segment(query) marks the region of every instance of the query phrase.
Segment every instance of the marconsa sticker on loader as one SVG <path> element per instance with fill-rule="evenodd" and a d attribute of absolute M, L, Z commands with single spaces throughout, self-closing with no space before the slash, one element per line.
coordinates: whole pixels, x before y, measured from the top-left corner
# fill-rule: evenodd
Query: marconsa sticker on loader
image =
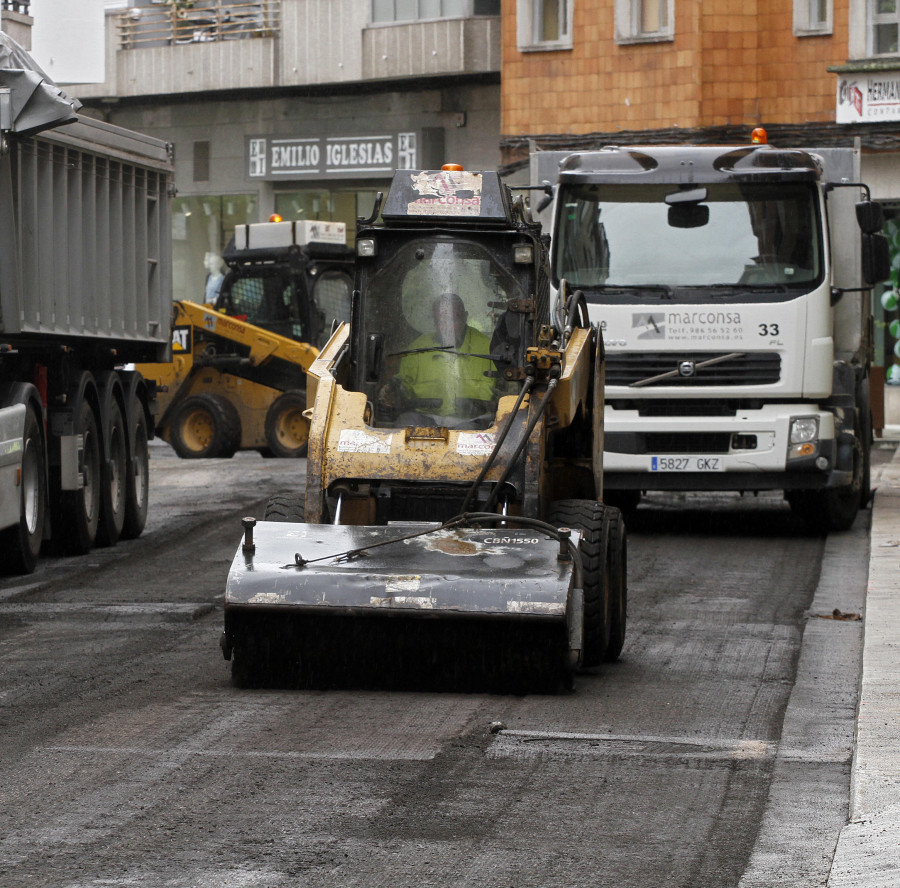
<path fill-rule="evenodd" d="M 412 175 L 412 187 L 422 197 L 407 204 L 409 215 L 472 216 L 480 216 L 481 209 L 482 177 L 480 173 L 440 170 L 442 171 L 423 171 Z"/>

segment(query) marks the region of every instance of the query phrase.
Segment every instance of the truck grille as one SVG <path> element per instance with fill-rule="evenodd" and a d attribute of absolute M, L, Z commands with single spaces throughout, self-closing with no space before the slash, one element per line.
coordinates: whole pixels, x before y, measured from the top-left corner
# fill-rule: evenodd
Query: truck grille
<path fill-rule="evenodd" d="M 687 432 L 613 433 L 607 432 L 604 437 L 604 448 L 606 452 L 636 455 L 645 454 L 725 454 L 730 452 L 731 432 Z"/>
<path fill-rule="evenodd" d="M 608 354 L 606 361 L 606 386 L 631 386 L 644 380 L 668 373 L 673 374 L 650 385 L 683 387 L 720 385 L 729 386 L 751 386 L 776 384 L 780 379 L 781 357 L 776 353 L 741 353 L 729 358 L 727 352 L 714 353 L 706 352 L 694 353 L 665 352 L 661 353 L 630 353 Z M 684 376 L 679 374 L 679 366 L 686 362 L 692 362 L 695 366 L 694 375 Z M 716 359 L 724 359 L 708 366 L 696 366 L 704 362 Z"/>

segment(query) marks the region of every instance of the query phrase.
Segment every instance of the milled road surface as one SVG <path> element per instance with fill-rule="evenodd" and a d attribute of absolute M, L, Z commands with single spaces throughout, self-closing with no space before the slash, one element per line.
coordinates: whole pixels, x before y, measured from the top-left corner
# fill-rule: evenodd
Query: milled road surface
<path fill-rule="evenodd" d="M 455 886 L 697 888 L 761 884 L 789 863 L 791 886 L 818 885 L 845 820 L 850 767 L 843 738 L 851 728 L 857 676 L 852 667 L 830 676 L 827 694 L 839 700 L 826 726 L 841 742 L 786 759 L 779 749 L 804 637 L 826 540 L 804 535 L 778 498 L 660 497 L 643 504 L 629 529 L 629 634 L 621 661 L 578 676 L 575 693 L 554 697 L 371 692 L 238 691 L 218 650 L 224 577 L 240 538 L 241 515 L 261 515 L 267 494 L 301 488 L 303 464 L 241 455 L 230 461 L 182 462 L 165 447 L 153 447 L 151 519 L 143 538 L 78 559 L 45 560 L 32 578 L 0 578 L 0 886 L 18 888 L 321 886 Z M 818 622 L 825 641 L 803 669 L 800 685 L 817 687 L 819 665 L 828 662 L 830 639 L 840 636 L 843 654 L 855 667 L 861 632 L 854 621 Z M 812 812 L 794 849 L 786 809 L 800 799 Z M 867 527 L 865 514 L 847 540 L 857 558 Z"/>

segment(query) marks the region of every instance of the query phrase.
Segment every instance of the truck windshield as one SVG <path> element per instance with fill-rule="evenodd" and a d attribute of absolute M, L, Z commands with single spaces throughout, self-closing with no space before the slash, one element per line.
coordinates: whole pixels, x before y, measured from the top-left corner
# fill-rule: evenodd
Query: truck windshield
<path fill-rule="evenodd" d="M 571 286 L 590 288 L 654 288 L 652 296 L 671 294 L 677 288 L 718 288 L 809 289 L 822 281 L 822 239 L 817 192 L 812 185 L 801 183 L 729 183 L 681 189 L 676 185 L 562 185 L 559 192 L 557 226 L 554 238 L 554 277 L 566 279 Z"/>
<path fill-rule="evenodd" d="M 479 243 L 449 238 L 445 240 L 423 239 L 404 244 L 368 282 L 363 303 L 367 380 L 375 382 L 375 423 L 384 426 L 441 426 L 449 428 L 487 428 L 493 421 L 499 397 L 511 390 L 501 375 L 502 370 L 522 360 L 523 314 L 506 310 L 508 300 L 526 297 L 515 278 Z"/>

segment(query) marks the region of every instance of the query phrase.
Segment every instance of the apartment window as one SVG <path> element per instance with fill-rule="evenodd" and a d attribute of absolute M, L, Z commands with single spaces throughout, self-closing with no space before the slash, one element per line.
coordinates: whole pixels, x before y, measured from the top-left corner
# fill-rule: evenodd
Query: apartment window
<path fill-rule="evenodd" d="M 541 51 L 572 48 L 572 24 L 573 0 L 518 0 L 517 9 L 517 38 L 519 51 Z"/>
<path fill-rule="evenodd" d="M 900 28 L 900 7 L 897 0 L 870 0 L 869 4 L 870 16 L 870 54 L 874 55 L 895 54 L 900 50 L 900 43 L 898 43 L 898 28 Z"/>
<path fill-rule="evenodd" d="M 674 0 L 615 0 L 615 35 L 617 43 L 657 42 L 674 39 Z"/>
<path fill-rule="evenodd" d="M 193 181 L 198 182 L 210 181 L 210 145 L 209 141 L 195 141 L 193 144 Z"/>
<path fill-rule="evenodd" d="M 797 36 L 814 36 L 832 34 L 833 0 L 794 0 L 793 32 Z"/>
<path fill-rule="evenodd" d="M 372 23 L 383 23 L 448 18 L 460 18 L 475 15 L 500 15 L 500 0 L 372 0 Z"/>

